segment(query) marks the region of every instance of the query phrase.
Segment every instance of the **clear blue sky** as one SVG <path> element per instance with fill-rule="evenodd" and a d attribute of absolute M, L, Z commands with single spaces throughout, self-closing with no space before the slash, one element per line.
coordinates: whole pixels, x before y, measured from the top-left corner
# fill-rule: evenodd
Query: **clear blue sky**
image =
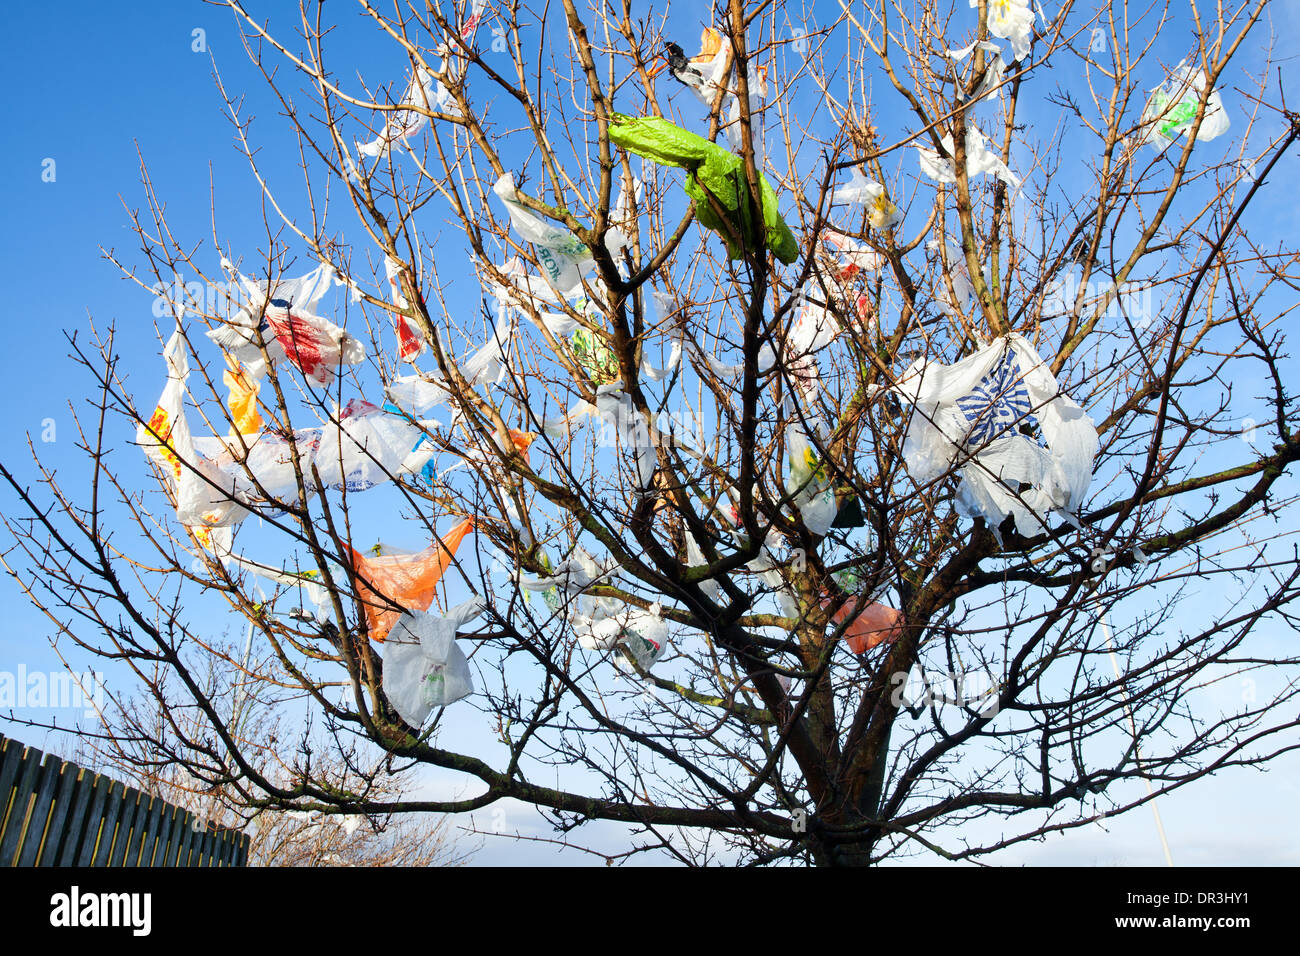
<path fill-rule="evenodd" d="M 78 403 L 92 383 L 70 360 L 63 330 L 77 330 L 84 340 L 92 317 L 99 329 L 117 323 L 118 349 L 140 395 L 155 396 L 162 374 L 149 298 L 102 258 L 101 245 L 137 265 L 142 262 L 127 211 L 144 206 L 139 164 L 143 155 L 176 233 L 204 243 L 212 261 L 209 187 L 218 194 L 221 239 L 255 248 L 262 229 L 255 184 L 237 150 L 212 78 L 208 52 L 193 52 L 194 29 L 201 29 L 232 93 L 249 92 L 258 132 L 274 141 L 278 106 L 265 96 L 260 80 L 248 65 L 229 14 L 196 1 L 112 4 L 77 0 L 55 4 L 12 4 L 7 8 L 0 69 L 6 149 L 0 150 L 0 181 L 4 226 L 0 239 L 0 308 L 7 340 L 0 353 L 8 399 L 0 440 L 0 458 L 29 480 L 34 474 L 24 450 L 28 434 L 71 493 L 84 484 L 68 402 Z M 1236 770 L 1164 800 L 1161 807 L 1177 863 L 1300 863 L 1293 816 L 1300 759 L 1280 760 L 1267 775 Z M 1000 862 L 1039 864 L 1158 864 L 1162 860 L 1147 810 L 1138 810 L 1104 831 L 1096 828 L 1010 851 Z M 58 665 L 46 641 L 52 630 L 7 577 L 0 578 L 0 600 L 8 625 L 0 634 L 0 671 L 55 669 Z M 335 33 L 335 59 L 363 63 L 378 78 L 387 48 L 358 17 L 358 30 Z M 547 846 L 488 840 L 479 861 L 590 862 Z M 1277 32 L 1295 53 L 1296 0 L 1279 0 L 1272 5 Z M 268 175 L 292 181 L 296 153 L 270 149 L 261 156 Z M 66 754 L 71 747 L 0 719 L 0 731 Z M 530 810 L 511 808 L 508 828 L 549 835 Z M 117 458 L 125 468 L 145 470 L 137 450 L 122 443 Z M 1294 229 L 1295 199 L 1277 210 L 1278 223 Z M 294 16 L 295 4 L 260 4 L 261 9 Z M 54 421 L 55 441 L 40 442 L 48 420 Z M 0 507 L 12 516 L 12 496 L 5 490 Z M 72 655 L 74 667 L 92 666 L 89 657 Z M 429 787 L 446 794 L 445 782 L 433 779 Z"/>

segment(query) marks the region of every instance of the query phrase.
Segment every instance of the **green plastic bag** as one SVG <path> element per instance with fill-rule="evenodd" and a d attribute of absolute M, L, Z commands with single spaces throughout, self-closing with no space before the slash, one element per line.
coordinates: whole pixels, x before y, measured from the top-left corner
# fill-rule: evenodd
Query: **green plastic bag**
<path fill-rule="evenodd" d="M 762 235 L 752 219 L 749 202 L 741 199 L 747 194 L 743 160 L 731 151 L 657 117 L 631 117 L 616 113 L 610 129 L 610 139 L 615 144 L 662 165 L 676 166 L 687 170 L 686 192 L 695 203 L 696 215 L 702 225 L 718 233 L 727 244 L 729 259 L 740 259 L 744 249 L 734 241 L 725 221 L 719 217 L 709 199 L 710 193 L 728 213 L 731 226 L 740 236 L 744 247 L 754 248 L 763 243 L 784 263 L 793 263 L 799 257 L 799 247 L 791 231 L 779 214 L 775 193 L 760 171 L 759 182 L 762 204 Z"/>

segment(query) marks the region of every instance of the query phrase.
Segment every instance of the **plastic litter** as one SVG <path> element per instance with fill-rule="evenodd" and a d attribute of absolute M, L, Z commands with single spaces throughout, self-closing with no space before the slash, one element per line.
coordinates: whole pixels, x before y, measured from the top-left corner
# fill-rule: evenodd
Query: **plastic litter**
<path fill-rule="evenodd" d="M 1166 81 L 1152 90 L 1142 116 L 1144 126 L 1143 143 L 1153 145 L 1160 151 L 1166 150 L 1179 135 L 1189 135 L 1206 86 L 1206 78 L 1203 69 L 1189 67 L 1184 60 L 1169 76 Z M 1229 128 L 1230 120 L 1217 90 L 1212 90 L 1209 95 L 1201 125 L 1196 134 L 1196 141 L 1209 141 L 1223 134 Z"/>
<path fill-rule="evenodd" d="M 943 274 L 943 259 L 939 254 L 942 247 L 939 240 L 930 240 L 926 245 L 927 250 L 936 254 L 936 260 L 939 265 L 939 274 L 935 281 L 935 294 L 941 310 L 947 315 L 953 318 L 961 317 L 969 310 L 976 300 L 976 295 L 964 254 L 961 249 L 950 241 L 944 240 L 946 246 L 947 274 L 951 281 L 953 295 L 949 295 L 948 286 Z"/>
<path fill-rule="evenodd" d="M 832 616 L 832 623 L 837 626 L 852 618 L 848 624 L 843 635 L 850 651 L 857 656 L 883 643 L 892 642 L 902 635 L 901 612 L 877 602 L 868 602 L 859 612 L 858 608 L 865 600 L 855 596 L 849 596 Z M 828 598 L 822 601 L 823 609 L 829 609 L 836 601 Z"/>
<path fill-rule="evenodd" d="M 869 222 L 872 228 L 883 230 L 891 229 L 903 220 L 903 214 L 889 198 L 884 186 L 867 179 L 859 167 L 855 166 L 850 169 L 851 178 L 849 183 L 834 190 L 831 197 L 832 204 L 846 204 L 866 206 L 869 211 Z"/>
<path fill-rule="evenodd" d="M 740 157 L 720 146 L 657 117 L 632 117 L 616 113 L 610 126 L 610 142 L 660 164 L 680 167 L 687 171 L 685 190 L 695 204 L 696 216 L 702 226 L 718 233 L 727 245 L 729 259 L 740 259 L 745 249 L 766 245 L 782 262 L 791 263 L 799 258 L 799 247 L 792 233 L 780 215 L 775 194 L 762 173 L 758 174 L 762 212 L 762 226 L 752 220 L 743 162 Z M 715 211 L 709 200 L 710 194 L 723 209 L 722 216 Z M 732 235 L 733 229 L 739 236 L 739 243 Z"/>
<path fill-rule="evenodd" d="M 1016 177 L 996 153 L 990 149 L 987 139 L 973 125 L 966 128 L 966 164 L 968 180 L 986 173 L 992 174 L 1014 188 L 1019 188 L 1021 180 Z M 920 168 L 929 177 L 940 183 L 951 184 L 956 182 L 954 162 L 955 146 L 951 134 L 947 134 L 941 138 L 942 154 L 922 146 L 916 146 Z"/>
<path fill-rule="evenodd" d="M 835 494 L 824 462 L 819 461 L 815 450 L 801 426 L 795 422 L 786 427 L 785 438 L 789 469 L 785 484 L 786 493 L 791 495 L 805 526 L 813 535 L 822 536 L 827 534 L 836 518 L 838 510 Z"/>
<path fill-rule="evenodd" d="M 377 544 L 369 556 L 351 549 L 356 579 L 354 583 L 358 596 L 363 603 L 369 636 L 372 640 L 383 641 L 404 611 L 426 611 L 434 600 L 437 586 L 461 543 L 474 529 L 474 518 L 467 518 L 427 549 L 416 553 L 398 551 Z"/>
<path fill-rule="evenodd" d="M 980 83 L 971 97 L 972 102 L 995 96 L 994 91 L 1004 82 L 1006 65 L 999 47 L 995 44 L 985 41 L 977 41 L 962 49 L 951 49 L 947 51 L 947 56 L 956 63 L 961 63 L 977 49 L 984 51 L 986 55 L 984 72 Z"/>
<path fill-rule="evenodd" d="M 917 483 L 927 483 L 958 467 L 962 478 L 957 497 L 958 508 L 966 515 L 984 517 L 996 535 L 1005 518 L 1013 516 L 1018 533 L 1029 537 L 1047 530 L 1046 516 L 1054 512 L 1077 525 L 1075 514 L 1089 487 L 1099 437 L 1092 421 L 1076 403 L 1061 393 L 1055 379 L 1026 339 L 1014 334 L 999 339 L 951 366 L 919 359 L 901 377 L 896 389 L 914 408 L 902 448 L 908 470 Z M 1036 425 L 1042 440 L 1022 432 L 1020 427 Z"/>
<path fill-rule="evenodd" d="M 581 278 L 595 265 L 588 248 L 567 228 L 547 223 L 537 213 L 520 203 L 515 185 L 513 173 L 506 173 L 495 183 L 494 192 L 505 206 L 516 231 L 536 248 L 538 261 L 545 277 L 555 291 L 566 297 L 581 294 Z"/>
<path fill-rule="evenodd" d="M 484 600 L 477 596 L 450 609 L 445 616 L 417 612 L 404 614 L 396 621 L 385 645 L 383 682 L 384 694 L 403 720 L 413 727 L 421 727 L 433 708 L 448 705 L 474 692 L 473 681 L 467 658 L 456 642 L 456 631 L 486 609 Z"/>
<path fill-rule="evenodd" d="M 385 271 L 390 290 L 391 301 L 400 311 L 394 315 L 396 330 L 399 342 L 399 356 L 404 361 L 411 362 L 422 352 L 425 346 L 424 340 L 412 318 L 405 313 L 409 306 L 403 290 L 402 276 L 410 274 L 395 259 L 385 256 Z M 419 296 L 418 286 L 412 281 L 412 287 Z"/>
<path fill-rule="evenodd" d="M 988 7 L 987 25 L 990 34 L 996 37 L 1009 40 L 1012 47 L 1013 59 L 1020 60 L 1028 55 L 1035 19 L 1035 15 L 1027 0 L 993 0 Z M 972 9 L 978 9 L 979 0 L 969 0 L 969 4 Z"/>

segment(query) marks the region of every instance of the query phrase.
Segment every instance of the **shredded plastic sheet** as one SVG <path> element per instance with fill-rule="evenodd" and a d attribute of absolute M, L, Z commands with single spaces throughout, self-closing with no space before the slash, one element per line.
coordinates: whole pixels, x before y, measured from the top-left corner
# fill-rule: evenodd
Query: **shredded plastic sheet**
<path fill-rule="evenodd" d="M 301 589 L 316 611 L 316 618 L 319 622 L 327 619 L 330 604 L 328 592 L 322 583 L 319 571 L 315 569 L 309 569 L 305 571 L 291 572 L 268 566 L 233 553 L 227 547 L 224 553 L 217 552 L 219 557 L 269 581 L 282 586 Z"/>
<path fill-rule="evenodd" d="M 1035 19 L 1035 15 L 1027 0 L 992 0 L 988 7 L 987 25 L 990 34 L 1001 39 L 1010 40 L 1014 60 L 1022 60 L 1028 55 Z M 978 9 L 979 0 L 969 0 L 969 6 L 973 9 Z"/>
<path fill-rule="evenodd" d="M 902 633 L 901 612 L 882 604 L 851 596 L 845 600 L 832 616 L 832 623 L 837 626 L 852 618 L 845 629 L 844 635 L 849 651 L 858 656 L 883 643 L 895 641 Z M 834 605 L 834 600 L 827 598 L 822 601 L 823 608 L 828 609 Z M 859 604 L 865 602 L 865 606 L 859 611 Z"/>
<path fill-rule="evenodd" d="M 481 274 L 482 284 L 489 295 L 496 299 L 500 308 L 518 310 L 530 317 L 535 313 L 538 320 L 556 338 L 564 337 L 578 328 L 578 320 L 559 310 L 563 308 L 563 301 L 540 276 L 530 275 L 522 258 L 515 256 L 499 269 L 506 279 L 505 284 Z M 592 305 L 584 296 L 577 300 L 591 311 Z"/>
<path fill-rule="evenodd" d="M 935 254 L 938 275 L 935 281 L 935 293 L 941 309 L 946 315 L 955 318 L 962 316 L 969 310 L 976 300 L 976 295 L 964 254 L 961 249 L 950 241 L 945 240 L 946 248 L 937 240 L 930 240 L 926 245 L 927 250 Z M 953 295 L 948 293 L 948 285 L 944 278 L 944 256 L 946 255 L 947 275 L 951 280 Z M 940 255 L 943 248 L 944 255 Z"/>
<path fill-rule="evenodd" d="M 596 415 L 614 430 L 624 448 L 631 451 L 635 459 L 640 489 L 645 490 L 651 486 L 654 473 L 658 466 L 657 455 L 647 419 L 623 389 L 620 382 L 598 387 L 595 402 Z"/>
<path fill-rule="evenodd" d="M 494 192 L 505 206 L 515 229 L 521 237 L 533 244 L 545 278 L 556 292 L 565 297 L 580 295 L 582 277 L 595 266 L 590 251 L 568 228 L 548 223 L 519 201 L 513 173 L 506 173 L 495 183 Z"/>
<path fill-rule="evenodd" d="M 967 176 L 968 180 L 988 172 L 1017 190 L 1022 182 L 989 146 L 987 139 L 973 126 L 967 126 L 965 143 Z M 947 133 L 941 140 L 943 150 L 941 154 L 920 145 L 916 146 L 920 168 L 928 177 L 940 183 L 951 184 L 956 182 L 954 159 L 956 150 L 952 135 Z"/>
<path fill-rule="evenodd" d="M 812 403 L 820 392 L 821 380 L 816 354 L 831 344 L 839 332 L 838 322 L 824 304 L 808 296 L 820 297 L 822 293 L 814 285 L 811 290 L 806 291 L 795 322 L 787 335 L 786 344 L 787 360 L 784 367 L 806 402 Z"/>
<path fill-rule="evenodd" d="M 516 311 L 509 308 L 499 308 L 495 326 L 487 342 L 460 362 L 460 371 L 470 386 L 497 384 L 503 380 L 509 365 L 509 351 L 516 332 Z"/>
<path fill-rule="evenodd" d="M 453 61 L 451 53 L 460 51 L 444 43 L 437 47 L 436 55 L 442 58 L 436 72 L 418 68 L 413 75 L 401 100 L 402 109 L 389 112 L 383 129 L 375 140 L 365 144 L 356 144 L 360 155 L 372 158 L 386 156 L 394 142 L 409 146 L 411 139 L 424 130 L 430 120 L 425 111 L 449 114 L 454 106 L 452 94 L 433 74 L 447 75 L 459 60 Z M 486 0 L 474 0 L 470 14 L 463 23 L 459 33 L 462 41 L 469 44 L 481 20 Z"/>
<path fill-rule="evenodd" d="M 1206 88 L 1206 78 L 1203 69 L 1189 67 L 1184 60 L 1169 76 L 1166 81 L 1152 90 L 1142 116 L 1144 131 L 1141 142 L 1154 146 L 1160 151 L 1166 150 L 1179 135 L 1190 135 L 1195 117 Z M 1209 141 L 1223 134 L 1229 127 L 1230 121 L 1218 91 L 1214 90 L 1209 93 L 1202 122 L 1196 134 L 1196 141 Z"/>
<path fill-rule="evenodd" d="M 229 390 L 228 404 L 235 433 L 245 436 L 254 436 L 262 430 L 263 424 L 257 405 L 260 381 L 252 380 L 240 369 L 230 369 L 223 372 L 223 382 Z"/>
<path fill-rule="evenodd" d="M 396 377 L 385 389 L 390 404 L 413 417 L 421 417 L 426 415 L 435 407 L 448 405 L 453 397 L 445 381 L 439 376 L 427 377 L 418 374 Z"/>
<path fill-rule="evenodd" d="M 903 220 L 903 214 L 889 198 L 884 186 L 867 179 L 859 167 L 855 166 L 850 169 L 850 183 L 835 189 L 831 197 L 832 204 L 845 204 L 865 206 L 869 211 L 869 222 L 872 228 L 883 230 L 891 229 Z"/>
<path fill-rule="evenodd" d="M 369 635 L 372 640 L 383 641 L 403 612 L 392 606 L 409 611 L 426 611 L 433 602 L 438 584 L 464 538 L 474 530 L 474 518 L 467 518 L 427 549 L 414 553 L 397 551 L 378 545 L 367 556 L 351 548 L 356 578 L 354 583 L 359 599 L 363 602 Z"/>
<path fill-rule="evenodd" d="M 390 299 L 400 311 L 394 315 L 396 332 L 398 337 L 400 358 L 404 361 L 411 362 L 424 350 L 425 342 L 413 320 L 405 312 L 409 306 L 403 290 L 402 277 L 410 273 L 391 257 L 385 256 L 385 271 L 390 291 Z M 412 286 L 419 295 L 418 289 L 412 281 Z"/>
<path fill-rule="evenodd" d="M 861 272 L 877 272 L 885 265 L 885 258 L 872 250 L 864 243 L 831 229 L 823 231 L 822 239 L 823 245 L 835 251 L 840 261 L 836 277 L 841 281 L 848 281 Z"/>
<path fill-rule="evenodd" d="M 691 89 L 706 107 L 712 109 L 725 89 L 725 83 L 731 51 L 730 41 L 713 28 L 705 27 L 701 34 L 701 52 L 688 60 L 682 48 L 676 43 L 666 42 L 668 68 L 673 77 Z"/>
<path fill-rule="evenodd" d="M 359 399 L 351 399 L 339 413 L 337 423 L 323 426 L 315 461 L 322 481 L 328 486 L 353 492 L 366 490 L 405 474 L 419 473 L 434 452 L 425 430 L 437 426 L 436 422 L 420 423 Z"/>
<path fill-rule="evenodd" d="M 977 101 L 994 96 L 994 91 L 1004 82 L 1006 65 L 998 45 L 985 41 L 977 41 L 962 49 L 949 49 L 946 54 L 955 63 L 960 64 L 978 48 L 986 54 L 984 73 L 980 83 L 972 95 L 972 101 Z"/>
<path fill-rule="evenodd" d="M 833 487 L 824 462 L 819 461 L 816 451 L 800 424 L 792 423 L 786 427 L 785 438 L 789 469 L 785 482 L 785 490 L 793 499 L 808 530 L 815 535 L 822 536 L 828 533 L 836 517 L 838 508 Z"/>
<path fill-rule="evenodd" d="M 668 628 L 662 617 L 662 606 L 656 603 L 648 611 L 629 605 L 618 605 L 618 609 L 613 611 L 599 604 L 594 615 L 573 614 L 572 624 L 582 647 L 591 650 L 609 650 L 621 645 L 643 670 L 649 670 L 662 656 L 668 644 Z"/>
<path fill-rule="evenodd" d="M 396 621 L 385 644 L 383 675 L 384 694 L 404 721 L 413 727 L 421 727 L 434 707 L 446 706 L 472 693 L 474 688 L 468 661 L 456 642 L 456 631 L 486 609 L 486 602 L 477 596 L 450 609 L 445 616 L 417 612 L 404 614 Z"/>
<path fill-rule="evenodd" d="M 752 221 L 748 190 L 742 158 L 720 146 L 657 117 L 631 117 L 616 113 L 610 127 L 610 142 L 660 164 L 680 167 L 687 171 L 685 190 L 695 204 L 696 216 L 702 226 L 719 234 L 727 245 L 729 259 L 741 259 L 744 249 L 766 245 L 782 262 L 791 263 L 798 259 L 800 251 L 794 236 L 780 215 L 776 196 L 766 178 L 759 172 L 762 224 Z M 710 194 L 724 210 L 725 219 L 715 211 L 709 200 Z M 731 236 L 732 230 L 739 234 L 740 243 Z"/>
<path fill-rule="evenodd" d="M 901 376 L 896 390 L 914 406 L 902 449 L 909 472 L 920 485 L 938 479 L 956 466 L 962 475 L 957 501 L 962 513 L 985 518 L 995 533 L 1009 515 L 1021 535 L 1032 536 L 1048 530 L 1047 518 L 1053 511 L 1077 526 L 1076 512 L 1086 495 L 1099 439 L 1093 422 L 1076 403 L 1060 392 L 1057 382 L 1028 341 L 1012 333 L 951 366 L 919 359 Z M 1036 424 L 1042 441 L 1021 432 L 1021 427 Z M 1030 487 L 1017 491 L 1022 483 Z"/>
<path fill-rule="evenodd" d="M 255 436 L 244 436 L 242 446 L 239 439 L 199 438 L 194 440 L 195 447 L 236 485 L 243 500 L 297 499 L 298 485 L 292 457 L 296 451 L 306 487 L 312 487 L 311 467 L 320 443 L 321 429 L 300 429 L 293 434 L 292 444 L 277 432 L 264 431 Z"/>
<path fill-rule="evenodd" d="M 338 280 L 331 265 L 324 263 L 304 277 L 267 283 L 251 280 L 236 271 L 228 260 L 222 259 L 223 268 L 234 274 L 245 289 L 247 302 L 233 318 L 208 332 L 208 337 L 244 365 L 245 373 L 256 381 L 265 373 L 265 359 L 257 343 L 260 335 L 266 346 L 266 354 L 274 365 L 286 359 L 308 378 L 323 386 L 329 386 L 339 365 L 356 365 L 365 359 L 365 346 L 342 329 L 312 311 L 319 300 Z M 266 304 L 259 321 L 253 315 Z"/>
<path fill-rule="evenodd" d="M 137 428 L 136 440 L 145 453 L 166 475 L 175 497 L 177 520 L 188 526 L 205 527 L 227 527 L 240 523 L 249 513 L 238 498 L 236 482 L 221 472 L 217 466 L 197 453 L 184 408 L 185 385 L 189 372 L 185 335 L 178 326 L 163 350 L 169 376 L 148 423 L 141 423 Z"/>

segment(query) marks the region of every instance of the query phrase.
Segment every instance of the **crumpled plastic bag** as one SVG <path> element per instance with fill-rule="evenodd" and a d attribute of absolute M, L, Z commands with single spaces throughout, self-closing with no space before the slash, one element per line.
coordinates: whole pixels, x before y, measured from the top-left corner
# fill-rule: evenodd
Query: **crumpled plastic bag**
<path fill-rule="evenodd" d="M 411 362 L 424 350 L 425 342 L 417 326 L 410 316 L 402 311 L 394 314 L 395 326 L 399 343 L 399 356 L 404 361 Z M 402 277 L 408 272 L 393 258 L 385 256 L 385 271 L 390 290 L 391 301 L 400 310 L 407 310 L 409 306 L 403 290 Z M 412 286 L 419 295 L 418 287 L 412 281 Z"/>
<path fill-rule="evenodd" d="M 836 252 L 840 261 L 835 277 L 841 281 L 850 280 L 861 272 L 876 273 L 885 265 L 885 257 L 872 250 L 864 243 L 831 229 L 825 229 L 822 235 L 823 244 Z"/>
<path fill-rule="evenodd" d="M 926 249 L 935 254 L 939 274 L 935 280 L 935 292 L 939 306 L 946 315 L 955 318 L 963 316 L 976 301 L 976 294 L 963 251 L 955 244 L 945 239 L 942 247 L 939 240 L 931 240 L 927 242 Z M 952 295 L 948 292 L 948 283 L 944 280 L 943 257 L 939 253 L 944 246 L 947 262 L 947 276 L 951 279 Z"/>
<path fill-rule="evenodd" d="M 844 600 L 840 607 L 832 616 L 832 624 L 838 626 L 851 618 L 843 635 L 850 651 L 857 656 L 883 643 L 892 642 L 902 635 L 901 612 L 874 601 L 866 602 L 864 598 L 851 596 Z M 833 599 L 827 598 L 822 601 L 823 608 L 828 609 L 835 604 Z M 860 603 L 864 605 L 859 612 Z"/>
<path fill-rule="evenodd" d="M 1011 41 L 1014 60 L 1021 60 L 1028 55 L 1035 19 L 1035 15 L 1027 0 L 996 0 L 988 6 L 987 25 L 990 35 Z M 979 0 L 969 0 L 969 5 L 973 10 L 979 7 Z"/>
<path fill-rule="evenodd" d="M 1189 67 L 1184 60 L 1169 76 L 1166 81 L 1152 90 L 1142 116 L 1143 126 L 1142 143 L 1154 146 L 1160 151 L 1166 150 L 1179 135 L 1189 135 L 1206 86 L 1204 69 Z M 1230 120 L 1218 91 L 1214 90 L 1209 95 L 1201 125 L 1196 134 L 1196 141 L 1209 141 L 1223 134 L 1230 127 Z"/>
<path fill-rule="evenodd" d="M 967 176 L 969 180 L 986 173 L 994 175 L 1016 190 L 1021 184 L 1021 180 L 1015 176 L 994 150 L 990 149 L 988 141 L 975 126 L 967 126 L 966 139 Z M 956 182 L 954 162 L 955 146 L 951 133 L 941 137 L 942 154 L 916 143 L 918 161 L 922 172 L 939 183 L 952 184 Z"/>
<path fill-rule="evenodd" d="M 786 494 L 791 495 L 805 526 L 815 535 L 822 536 L 828 533 L 837 515 L 838 507 L 832 483 L 824 462 L 819 461 L 816 451 L 801 426 L 795 422 L 786 427 L 785 438 L 789 469 L 785 482 Z"/>
<path fill-rule="evenodd" d="M 237 484 L 213 463 L 200 455 L 195 447 L 184 408 L 185 385 L 189 372 L 185 335 L 178 326 L 163 350 L 168 373 L 167 381 L 149 420 L 137 426 L 136 441 L 146 454 L 164 473 L 175 497 L 177 520 L 186 526 L 207 527 L 228 527 L 240 523 L 249 513 L 239 498 Z"/>
<path fill-rule="evenodd" d="M 323 427 L 315 459 L 320 478 L 328 486 L 353 492 L 367 490 L 401 475 L 420 472 L 434 451 L 425 429 L 437 426 L 437 422 L 420 423 L 360 399 L 351 399 L 340 412 L 337 424 L 332 423 Z"/>
<path fill-rule="evenodd" d="M 838 321 L 824 304 L 816 301 L 806 292 L 794 323 L 787 335 L 785 369 L 806 402 L 811 403 L 816 399 L 821 387 L 820 372 L 816 356 L 818 352 L 830 345 L 839 333 Z M 822 295 L 814 286 L 810 293 L 814 296 Z"/>
<path fill-rule="evenodd" d="M 548 223 L 536 213 L 519 202 L 513 174 L 506 172 L 494 186 L 493 191 L 506 207 L 513 226 L 520 236 L 535 246 L 538 260 L 545 278 L 556 292 L 565 297 L 580 295 L 582 277 L 595 266 L 588 248 L 568 228 Z"/>
<path fill-rule="evenodd" d="M 254 436 L 261 431 L 263 424 L 257 405 L 260 381 L 252 379 L 239 368 L 223 371 L 223 382 L 229 390 L 228 404 L 234 429 L 232 435 L 236 432 L 244 436 Z"/>
<path fill-rule="evenodd" d="M 762 223 L 752 222 L 743 159 L 720 146 L 657 117 L 632 117 L 615 113 L 610 126 L 610 140 L 617 145 L 662 165 L 677 166 L 687 171 L 685 190 L 695 204 L 696 216 L 702 226 L 719 234 L 727 245 L 729 259 L 740 259 L 745 248 L 766 247 L 787 265 L 799 259 L 799 247 L 792 233 L 780 215 L 776 196 L 765 176 L 758 174 L 761 202 Z M 732 238 L 727 222 L 715 212 L 708 198 L 710 194 L 717 200 L 734 230 L 739 234 L 740 242 Z"/>
<path fill-rule="evenodd" d="M 960 64 L 978 48 L 986 54 L 984 74 L 979 85 L 971 97 L 972 102 L 994 97 L 996 89 L 1004 82 L 1006 65 L 1001 53 L 1001 49 L 995 44 L 985 41 L 977 41 L 964 48 L 947 50 L 947 56 L 955 63 Z"/>
<path fill-rule="evenodd" d="M 377 544 L 380 553 L 365 555 L 351 548 L 357 595 L 363 603 L 369 636 L 373 640 L 382 642 L 404 611 L 426 611 L 433 602 L 438 584 L 463 540 L 474 530 L 475 519 L 467 518 L 427 549 L 416 553 L 398 551 Z"/>
<path fill-rule="evenodd" d="M 1045 517 L 1054 512 L 1077 526 L 1076 515 L 1089 486 L 1099 438 L 1093 422 L 1076 403 L 1061 393 L 1054 377 L 1026 339 L 1011 333 L 951 366 L 918 359 L 900 378 L 895 390 L 914 406 L 902 449 L 910 475 L 921 485 L 939 478 L 955 467 L 961 471 L 957 502 L 962 513 L 985 518 L 996 535 L 1003 520 L 1011 516 L 1020 535 L 1033 536 L 1049 529 Z M 1019 426 L 1036 423 L 1043 441 L 1022 433 Z M 1021 483 L 1031 486 L 1025 492 L 1016 492 Z"/>
<path fill-rule="evenodd" d="M 832 204 L 845 204 L 866 206 L 869 210 L 869 223 L 871 227 L 880 230 L 891 229 L 904 219 L 903 214 L 889 198 L 884 186 L 866 178 L 860 167 L 855 166 L 850 169 L 850 182 L 835 189 L 831 197 Z"/>
<path fill-rule="evenodd" d="M 531 317 L 534 313 L 546 329 L 557 339 L 567 335 L 579 327 L 577 319 L 561 311 L 563 300 L 542 277 L 529 274 L 524 261 L 516 255 L 499 268 L 506 278 L 506 283 L 499 282 L 486 275 L 481 276 L 482 284 L 489 295 L 496 299 L 501 309 L 516 309 Z M 583 296 L 579 300 L 590 307 Z"/>
<path fill-rule="evenodd" d="M 320 444 L 321 429 L 300 429 L 293 433 L 292 444 L 277 432 L 264 431 L 255 436 L 244 436 L 242 448 L 238 439 L 204 438 L 193 439 L 196 448 L 234 482 L 244 500 L 296 499 L 298 494 L 297 477 L 292 463 L 295 449 L 306 486 L 312 487 L 311 467 Z"/>
<path fill-rule="evenodd" d="M 486 343 L 460 362 L 460 371 L 470 386 L 497 384 L 503 380 L 509 367 L 510 348 L 516 333 L 516 311 L 509 308 L 500 308 L 495 325 Z"/>
<path fill-rule="evenodd" d="M 267 356 L 273 365 L 285 360 L 322 386 L 328 386 L 334 379 L 335 370 L 341 365 L 356 365 L 365 359 L 365 346 L 345 331 L 312 311 L 319 300 L 338 279 L 328 262 L 298 279 L 279 280 L 270 284 L 251 280 L 236 271 L 228 260 L 222 259 L 223 268 L 234 274 L 245 289 L 247 302 L 234 317 L 208 332 L 208 337 L 243 365 L 252 379 L 259 379 L 264 374 L 266 362 L 257 343 L 259 333 L 265 343 Z M 265 309 L 258 321 L 252 315 L 265 304 Z"/>
<path fill-rule="evenodd" d="M 383 686 L 385 696 L 406 723 L 415 728 L 421 727 L 433 708 L 448 705 L 474 692 L 473 681 L 467 658 L 456 642 L 456 631 L 486 609 L 485 601 L 477 596 L 450 609 L 445 616 L 416 612 L 402 615 L 393 626 L 384 649 Z"/>
<path fill-rule="evenodd" d="M 454 105 L 451 93 L 442 82 L 435 78 L 433 72 L 444 75 L 456 64 L 451 57 L 451 47 L 446 43 L 439 45 L 436 52 L 441 61 L 436 72 L 420 68 L 415 71 L 401 100 L 404 109 L 389 112 L 384 128 L 376 139 L 366 144 L 356 144 L 360 155 L 373 158 L 385 156 L 394 142 L 409 146 L 411 138 L 420 133 L 428 124 L 430 118 L 420 110 L 449 114 Z M 462 40 L 468 45 L 480 23 L 487 0 L 473 0 L 471 11 L 459 31 Z"/>
<path fill-rule="evenodd" d="M 662 656 L 668 644 L 668 627 L 662 616 L 662 607 L 656 603 L 648 611 L 629 605 L 617 606 L 617 610 L 611 611 L 606 607 L 600 607 L 595 615 L 575 614 L 571 620 L 581 646 L 589 650 L 609 650 L 621 645 L 643 670 L 649 670 Z"/>

